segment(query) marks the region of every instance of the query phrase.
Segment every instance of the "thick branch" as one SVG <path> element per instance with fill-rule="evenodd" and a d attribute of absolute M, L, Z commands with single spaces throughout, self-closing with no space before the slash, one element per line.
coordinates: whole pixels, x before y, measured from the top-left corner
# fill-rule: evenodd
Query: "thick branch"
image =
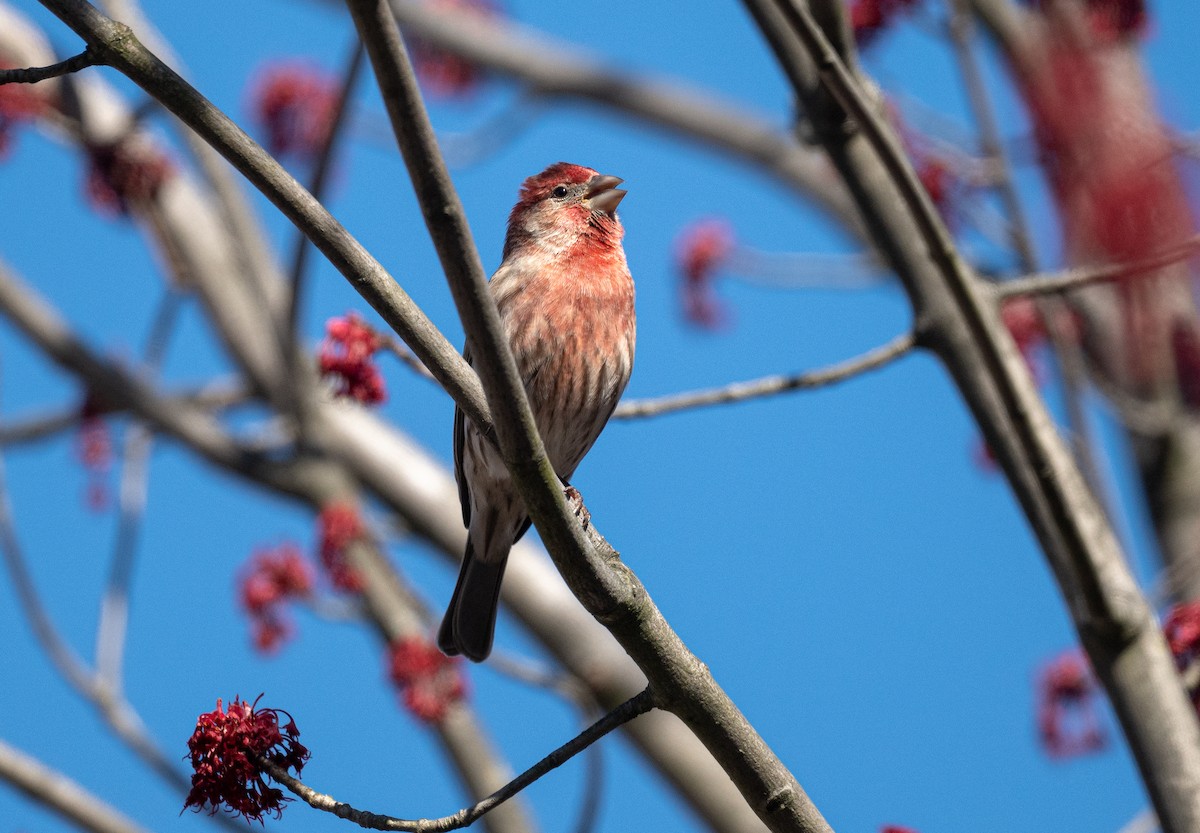
<path fill-rule="evenodd" d="M 1149 607 L 1130 574 L 1118 542 L 1073 463 L 990 299 L 964 264 L 888 128 L 866 102 L 862 92 L 814 22 L 807 6 L 790 0 L 776 0 L 821 74 L 822 85 L 846 108 L 859 132 L 847 134 L 844 125 L 817 125 L 818 132 L 858 200 L 860 208 L 910 295 L 923 343 L 934 349 L 952 374 L 1004 470 L 1041 543 L 1096 672 L 1104 682 L 1166 831 L 1200 830 L 1200 727 L 1178 680 L 1174 665 Z"/>
<path fill-rule="evenodd" d="M 716 757 L 760 818 L 774 831 L 822 831 L 829 827 L 798 783 L 665 621 L 642 585 L 592 526 L 586 534 L 565 502 L 561 484 L 547 458 L 494 303 L 422 103 L 416 80 L 385 0 L 347 0 L 372 61 L 402 151 L 475 354 L 482 385 L 495 412 L 496 438 L 500 453 L 539 532 L 560 572 L 588 610 L 608 627 L 643 670 L 664 706 L 682 718 Z"/>
<path fill-rule="evenodd" d="M 476 375 L 416 304 L 354 237 L 258 144 L 168 66 L 147 50 L 127 27 L 104 16 L 86 0 L 43 0 L 43 4 L 103 55 L 107 63 L 131 79 L 206 140 L 290 219 L 314 244 L 403 339 L 476 424 L 487 432 L 492 422 Z"/>
<path fill-rule="evenodd" d="M 66 776 L 0 740 L 0 776 L 35 801 L 49 808 L 80 829 L 94 833 L 148 833 L 145 829 Z"/>

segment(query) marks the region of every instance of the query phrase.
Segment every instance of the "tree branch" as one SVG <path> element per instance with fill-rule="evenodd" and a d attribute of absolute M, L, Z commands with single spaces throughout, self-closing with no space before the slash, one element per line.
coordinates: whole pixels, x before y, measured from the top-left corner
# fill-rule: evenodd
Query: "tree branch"
<path fill-rule="evenodd" d="M 722 387 L 646 399 L 623 402 L 614 413 L 614 418 L 630 419 L 662 415 L 688 409 L 720 404 L 727 404 L 784 393 L 817 388 L 844 381 L 872 370 L 878 369 L 911 352 L 915 345 L 915 335 L 907 333 L 863 355 L 826 368 L 799 374 L 770 376 L 755 380 L 738 382 Z"/>
<path fill-rule="evenodd" d="M 837 98 L 854 121 L 851 133 L 842 125 L 815 125 L 819 135 L 859 201 L 859 208 L 912 298 L 920 342 L 933 348 L 951 373 L 1002 466 L 1044 550 L 1092 664 L 1113 702 L 1145 783 L 1168 833 L 1200 829 L 1200 726 L 1178 680 L 1173 661 L 1150 609 L 1129 571 L 1121 548 L 1062 442 L 1011 339 L 1006 334 L 989 299 L 960 257 L 889 129 L 867 103 L 862 92 L 815 23 L 806 5 L 790 0 L 776 0 L 820 74 L 822 86 Z M 812 90 L 797 90 L 798 96 L 810 98 Z"/>
<path fill-rule="evenodd" d="M 43 763 L 0 740 L 0 777 L 40 804 L 50 809 L 80 829 L 94 833 L 148 833 L 145 829 L 63 774 L 48 767 Z"/>
<path fill-rule="evenodd" d="M 49 79 L 77 72 L 88 67 L 103 65 L 103 61 L 96 50 L 88 47 L 82 53 L 49 66 L 29 68 L 0 69 L 0 86 L 12 83 L 32 84 Z"/>
<path fill-rule="evenodd" d="M 565 501 L 561 484 L 547 458 L 471 236 L 438 149 L 408 58 L 385 0 L 347 0 L 371 60 L 402 152 L 469 339 L 475 346 L 480 379 L 495 414 L 496 439 L 500 454 L 555 564 L 577 597 L 614 635 L 647 676 L 662 705 L 684 720 L 718 760 L 763 822 L 776 831 L 824 831 L 829 827 L 796 780 L 663 618 L 642 585 L 592 525 L 586 533 Z"/>
<path fill-rule="evenodd" d="M 301 230 L 408 345 L 481 430 L 490 432 L 491 420 L 477 376 L 408 295 L 350 233 L 293 178 L 272 157 L 188 83 L 141 44 L 129 28 L 104 16 L 86 0 L 41 0 L 45 6 L 105 56 L 106 62 L 148 92 L 215 148 Z"/>
<path fill-rule="evenodd" d="M 760 171 L 771 181 L 786 184 L 835 219 L 839 230 L 864 238 L 864 231 L 850 198 L 825 159 L 776 126 L 775 119 L 676 81 L 638 76 L 590 55 L 581 45 L 564 43 L 532 29 L 494 19 L 483 21 L 470 14 L 407 0 L 392 0 L 391 9 L 404 29 L 495 74 L 509 77 L 529 86 L 534 94 L 547 98 L 578 99 L 705 145 L 725 158 L 732 156 Z"/>
<path fill-rule="evenodd" d="M 1186 259 L 1200 251 L 1200 234 L 1196 234 L 1174 245 L 1136 261 L 1129 262 L 1068 269 L 1050 273 L 1038 274 L 1006 280 L 995 284 L 993 290 L 998 298 L 1005 299 L 1016 296 L 1057 294 L 1064 293 L 1096 284 L 1116 281 L 1126 278 L 1136 279 L 1139 273 L 1149 272 Z"/>
<path fill-rule="evenodd" d="M 254 755 L 256 765 L 312 807 L 351 821 L 366 829 L 420 833 L 445 833 L 466 827 L 514 796 L 546 774 L 569 760 L 615 729 L 656 707 L 654 697 L 649 687 L 607 714 L 573 739 L 555 750 L 500 789 L 474 805 L 442 818 L 411 820 L 382 815 L 358 809 L 317 792 L 265 758 Z"/>

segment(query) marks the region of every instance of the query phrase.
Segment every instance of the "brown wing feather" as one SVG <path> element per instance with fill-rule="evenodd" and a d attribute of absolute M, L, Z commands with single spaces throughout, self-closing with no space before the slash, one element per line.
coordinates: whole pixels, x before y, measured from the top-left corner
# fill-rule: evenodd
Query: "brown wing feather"
<path fill-rule="evenodd" d="M 456 406 L 453 423 L 453 449 L 454 471 L 457 484 L 464 525 L 469 528 L 471 513 L 469 495 L 469 487 L 463 470 L 466 427 L 465 415 L 460 407 Z M 471 356 L 469 347 L 464 347 L 463 358 L 470 365 Z"/>

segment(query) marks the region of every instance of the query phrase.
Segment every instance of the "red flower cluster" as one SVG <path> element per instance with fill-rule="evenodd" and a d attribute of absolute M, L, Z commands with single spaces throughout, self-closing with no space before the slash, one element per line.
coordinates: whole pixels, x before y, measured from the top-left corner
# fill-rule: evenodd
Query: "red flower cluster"
<path fill-rule="evenodd" d="M 1178 669 L 1183 672 L 1200 658 L 1200 600 L 1176 605 L 1169 613 L 1163 627 L 1164 635 L 1175 658 Z M 1200 687 L 1189 692 L 1194 705 L 1200 712 Z"/>
<path fill-rule="evenodd" d="M 382 337 L 356 313 L 350 312 L 345 317 L 328 319 L 326 326 L 326 337 L 319 348 L 318 359 L 319 368 L 323 377 L 334 383 L 336 395 L 350 398 L 364 405 L 374 405 L 385 401 L 386 393 L 383 378 L 374 361 L 374 356 L 383 344 Z"/>
<path fill-rule="evenodd" d="M 1180 669 L 1185 668 L 1200 657 L 1200 600 L 1177 605 L 1170 611 L 1164 624 L 1164 635 Z"/>
<path fill-rule="evenodd" d="M 285 639 L 291 636 L 293 628 L 286 614 L 286 602 L 291 599 L 306 598 L 313 592 L 314 578 L 310 565 L 294 544 L 283 544 L 276 548 L 256 551 L 240 583 L 242 604 L 252 619 L 254 645 L 258 650 L 269 653 L 275 651 Z"/>
<path fill-rule="evenodd" d="M 1174 157 L 1171 134 L 1163 126 L 1135 68 L 1126 61 L 1111 60 L 1103 30 L 1089 40 L 1067 15 L 1046 9 L 1047 34 L 1038 63 L 1046 69 L 1023 77 L 1022 93 L 1027 101 L 1039 153 L 1064 229 L 1064 248 L 1072 262 L 1136 261 L 1179 242 L 1194 233 L 1195 223 Z M 1127 363 L 1122 384 L 1135 388 L 1162 384 L 1171 334 L 1168 307 L 1156 297 L 1162 285 L 1133 273 L 1117 284 L 1122 330 L 1122 353 Z M 1126 0 L 1093 0 L 1086 5 L 1091 20 L 1104 20 L 1120 34 L 1132 33 L 1145 24 L 1143 4 Z"/>
<path fill-rule="evenodd" d="M 1180 321 L 1172 329 L 1171 344 L 1181 401 L 1189 409 L 1200 410 L 1200 336 L 1192 323 Z"/>
<path fill-rule="evenodd" d="M 80 424 L 76 442 L 76 453 L 89 479 L 86 494 L 86 503 L 94 512 L 107 508 L 109 497 L 107 478 L 113 463 L 112 437 L 108 425 L 103 418 L 101 405 L 96 397 L 90 394 L 85 399 L 80 411 Z"/>
<path fill-rule="evenodd" d="M 14 83 L 0 86 L 0 159 L 6 157 L 12 146 L 12 135 L 15 128 L 19 125 L 33 121 L 45 112 L 48 106 L 46 99 L 34 91 L 30 85 Z M 10 69 L 17 68 L 0 60 L 0 69 Z"/>
<path fill-rule="evenodd" d="M 133 206 L 153 200 L 174 170 L 172 162 L 147 139 L 126 137 L 113 143 L 88 146 L 89 167 L 86 182 L 86 193 L 90 202 L 98 211 L 109 216 L 127 216 Z"/>
<path fill-rule="evenodd" d="M 880 828 L 880 833 L 917 833 L 916 829 L 897 825 L 885 825 Z"/>
<path fill-rule="evenodd" d="M 288 713 L 275 709 L 257 709 L 257 699 L 253 705 L 235 699 L 225 711 L 219 698 L 216 710 L 199 716 L 195 731 L 188 741 L 189 757 L 193 768 L 192 787 L 183 807 L 200 811 L 207 807 L 211 816 L 222 809 L 260 823 L 267 814 L 279 818 L 286 798 L 281 791 L 268 785 L 250 756 L 260 756 L 285 769 L 293 769 L 298 776 L 309 756 L 309 752 L 297 739 L 300 733 L 289 714 L 287 725 L 279 726 L 279 715 Z"/>
<path fill-rule="evenodd" d="M 275 155 L 294 155 L 302 160 L 317 157 L 326 142 L 338 106 L 339 88 L 334 79 L 311 67 L 296 63 L 282 63 L 265 69 L 252 97 L 252 109 L 256 118 L 266 129 L 268 150 Z"/>
<path fill-rule="evenodd" d="M 1126 37 L 1135 37 L 1144 33 L 1148 24 L 1148 16 L 1144 0 L 1087 0 L 1087 10 L 1089 22 L 1097 37 L 1106 41 L 1113 41 Z"/>
<path fill-rule="evenodd" d="M 1096 702 L 1098 687 L 1082 654 L 1076 650 L 1061 655 L 1049 663 L 1041 673 L 1037 684 L 1038 692 L 1037 720 L 1040 739 L 1043 747 L 1050 756 L 1059 758 L 1083 755 L 1103 749 L 1108 741 L 1100 724 Z"/>
<path fill-rule="evenodd" d="M 898 14 L 915 5 L 919 0 L 853 0 L 849 12 L 850 22 L 857 44 L 861 47 L 868 45 L 883 30 L 891 23 Z"/>
<path fill-rule="evenodd" d="M 427 723 L 437 723 L 443 719 L 449 707 L 465 698 L 467 689 L 458 658 L 451 658 L 444 655 L 431 643 L 420 637 L 407 637 L 392 644 L 389 649 L 388 672 L 390 678 L 400 691 L 403 703 L 417 718 Z"/>
<path fill-rule="evenodd" d="M 680 233 L 675 246 L 677 267 L 682 278 L 682 295 L 684 314 L 689 321 L 704 328 L 714 329 L 723 325 L 728 319 L 728 313 L 713 292 L 714 276 L 735 249 L 735 239 L 730 224 L 722 218 L 707 218 L 695 222 Z"/>
<path fill-rule="evenodd" d="M 465 98 L 476 90 L 485 73 L 480 67 L 463 57 L 447 51 L 419 37 L 412 37 L 409 42 L 414 69 L 421 85 L 427 94 L 440 98 Z M 502 16 L 501 9 L 490 0 L 429 0 L 428 6 L 433 10 L 474 15 L 484 21 Z"/>
<path fill-rule="evenodd" d="M 364 586 L 361 575 L 348 564 L 346 554 L 347 548 L 364 534 L 363 524 L 356 508 L 352 505 L 344 503 L 332 503 L 323 508 L 318 519 L 320 557 L 334 587 L 349 593 L 360 593 Z"/>

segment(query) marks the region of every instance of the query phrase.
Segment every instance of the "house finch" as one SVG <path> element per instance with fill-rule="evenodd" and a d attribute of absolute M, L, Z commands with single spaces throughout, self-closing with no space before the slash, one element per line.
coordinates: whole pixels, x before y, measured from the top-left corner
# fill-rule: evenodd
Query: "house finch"
<path fill-rule="evenodd" d="M 615 210 L 627 192 L 616 188 L 623 180 L 577 165 L 558 163 L 523 182 L 518 201 L 510 215 L 502 262 L 490 283 L 548 458 L 565 484 L 610 417 L 630 377 L 635 347 L 634 288 L 621 243 L 624 232 Z M 455 470 L 468 538 L 461 571 L 437 640 L 443 652 L 481 662 L 491 651 L 501 582 L 510 548 L 531 525 L 526 508 L 497 453 L 459 408 L 454 421 Z M 468 341 L 463 355 L 470 363 L 472 346 Z"/>

